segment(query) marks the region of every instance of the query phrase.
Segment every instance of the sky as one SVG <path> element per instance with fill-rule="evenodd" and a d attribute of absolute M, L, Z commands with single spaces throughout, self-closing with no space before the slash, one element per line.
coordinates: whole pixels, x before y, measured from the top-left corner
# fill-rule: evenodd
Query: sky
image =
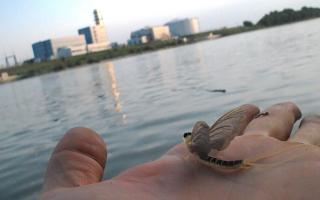
<path fill-rule="evenodd" d="M 249 20 L 256 22 L 265 14 L 273 10 L 281 10 L 285 8 L 290 8 L 299 9 L 303 6 L 307 6 L 320 7 L 320 0 L 208 0 L 160 0 L 156 1 L 144 0 L 55 0 L 0 0 L 0 65 L 4 65 L 4 59 L 5 55 L 16 54 L 20 62 L 26 59 L 33 57 L 32 47 L 32 43 L 51 38 L 73 35 L 77 35 L 78 28 L 94 25 L 92 10 L 97 9 L 101 11 L 110 41 L 124 43 L 130 37 L 130 32 L 146 26 L 161 25 L 171 20 L 175 19 L 191 17 L 197 17 L 200 22 L 200 30 L 202 31 L 231 26 L 241 25 L 244 20 Z"/>

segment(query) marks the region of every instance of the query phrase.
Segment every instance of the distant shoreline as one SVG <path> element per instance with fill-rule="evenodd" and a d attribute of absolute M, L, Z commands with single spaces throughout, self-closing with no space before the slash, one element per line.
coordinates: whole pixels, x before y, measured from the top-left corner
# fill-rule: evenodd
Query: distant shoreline
<path fill-rule="evenodd" d="M 150 43 L 142 45 L 130 46 L 121 46 L 117 48 L 109 50 L 98 52 L 82 55 L 61 59 L 52 60 L 38 63 L 26 63 L 20 66 L 9 68 L 1 69 L 0 73 L 5 72 L 11 76 L 15 76 L 15 79 L 9 81 L 19 80 L 50 73 L 58 72 L 64 70 L 79 67 L 90 64 L 98 63 L 104 61 L 118 59 L 130 56 L 132 56 L 155 51 L 163 49 L 172 48 L 192 44 L 203 41 L 217 39 L 228 36 L 250 31 L 257 30 L 257 27 L 246 27 L 238 26 L 240 27 L 225 28 L 218 30 L 202 32 L 197 34 L 186 36 L 182 38 L 169 40 L 165 41 L 157 41 Z"/>
<path fill-rule="evenodd" d="M 265 16 L 255 25 L 249 21 L 245 21 L 243 26 L 224 28 L 216 30 L 202 32 L 197 34 L 185 36 L 177 39 L 173 39 L 165 41 L 155 41 L 147 44 L 131 46 L 124 45 L 113 49 L 82 55 L 60 59 L 53 60 L 37 63 L 25 63 L 20 66 L 9 68 L 1 69 L 0 74 L 7 73 L 11 77 L 7 80 L 0 80 L 0 84 L 2 83 L 14 81 L 32 77 L 44 74 L 58 72 L 63 70 L 75 68 L 90 64 L 132 56 L 168 48 L 172 48 L 195 43 L 208 40 L 212 40 L 243 33 L 266 29 L 315 19 L 320 16 L 320 9 L 303 7 L 300 11 L 295 11 L 290 9 L 286 9 L 280 12 L 275 11 Z M 313 10 L 311 17 L 310 17 L 299 20 L 296 15 L 306 10 Z M 287 17 L 289 12 L 293 16 L 291 21 L 287 18 L 283 21 L 274 21 L 273 18 L 278 19 L 284 12 Z M 270 22 L 272 24 L 265 24 Z M 264 24 L 264 26 L 260 25 Z"/>

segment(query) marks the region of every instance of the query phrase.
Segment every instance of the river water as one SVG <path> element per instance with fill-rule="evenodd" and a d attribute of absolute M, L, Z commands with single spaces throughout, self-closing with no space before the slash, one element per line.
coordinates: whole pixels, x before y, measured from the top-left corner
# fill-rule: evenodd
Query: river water
<path fill-rule="evenodd" d="M 41 187 L 43 176 L 50 154 L 59 140 L 68 129 L 78 126 L 84 126 L 94 129 L 108 142 L 108 171 L 104 177 L 109 178 L 130 167 L 158 158 L 171 147 L 180 142 L 182 133 L 190 129 L 196 120 L 204 120 L 211 123 L 220 115 L 229 109 L 245 103 L 254 103 L 263 108 L 278 102 L 290 100 L 296 102 L 305 114 L 320 112 L 320 29 L 320 20 L 313 20 L 289 25 L 232 36 L 220 39 L 145 54 L 92 65 L 6 84 L 0 86 L 0 200 L 35 199 Z M 211 93 L 212 89 L 226 89 L 227 93 Z"/>

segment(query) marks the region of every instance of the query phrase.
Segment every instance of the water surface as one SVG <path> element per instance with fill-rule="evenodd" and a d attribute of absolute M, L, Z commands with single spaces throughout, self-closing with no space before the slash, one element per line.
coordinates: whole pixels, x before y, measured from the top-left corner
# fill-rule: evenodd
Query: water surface
<path fill-rule="evenodd" d="M 319 79 L 320 69 L 320 45 L 316 45 L 320 42 L 320 19 L 258 31 L 190 45 L 92 65 L 6 84 L 0 86 L 0 200 L 35 199 L 41 187 L 43 176 L 50 154 L 59 140 L 68 129 L 78 126 L 84 126 L 94 129 L 108 142 L 108 169 L 104 179 L 109 178 L 132 166 L 156 159 L 181 140 L 182 133 L 190 129 L 195 121 L 202 120 L 212 122 L 225 111 L 244 103 L 254 103 L 263 108 L 278 102 L 290 100 L 296 102 L 305 113 L 320 113 L 320 83 Z M 207 90 L 226 89 L 227 93 L 212 93 Z"/>

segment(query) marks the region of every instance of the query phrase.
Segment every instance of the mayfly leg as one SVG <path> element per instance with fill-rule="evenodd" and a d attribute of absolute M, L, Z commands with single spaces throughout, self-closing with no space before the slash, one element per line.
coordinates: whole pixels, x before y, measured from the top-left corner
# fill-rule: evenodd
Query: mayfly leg
<path fill-rule="evenodd" d="M 268 116 L 269 114 L 269 112 L 263 112 L 258 114 L 254 117 L 256 118 L 265 117 L 263 116 Z"/>

